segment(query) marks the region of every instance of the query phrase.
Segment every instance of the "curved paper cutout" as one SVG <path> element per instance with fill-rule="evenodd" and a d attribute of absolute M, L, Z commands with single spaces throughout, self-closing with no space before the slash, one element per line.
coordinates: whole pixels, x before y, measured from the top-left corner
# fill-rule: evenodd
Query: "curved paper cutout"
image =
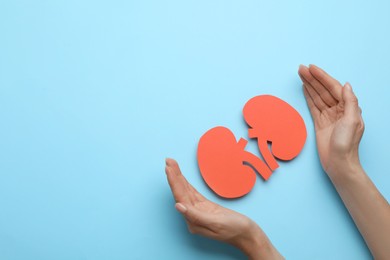
<path fill-rule="evenodd" d="M 248 140 L 241 138 L 237 143 L 235 136 L 228 128 L 222 127 L 215 127 L 206 132 L 200 139 L 197 153 L 198 163 L 202 177 L 210 188 L 216 193 L 222 197 L 227 198 L 235 198 L 243 196 L 250 192 L 254 185 L 256 180 L 256 175 L 253 169 L 247 165 L 243 165 L 244 161 L 250 164 L 262 175 L 264 179 L 268 179 L 272 172 L 270 170 L 262 160 L 251 153 L 244 150 Z"/>
<path fill-rule="evenodd" d="M 290 160 L 297 156 L 303 148 L 307 134 L 306 128 L 303 119 L 297 111 L 290 105 L 284 101 L 274 96 L 268 95 L 261 95 L 252 98 L 244 106 L 243 112 L 245 120 L 251 128 L 248 132 L 250 138 L 257 138 L 259 149 L 264 159 L 270 168 L 274 171 L 278 166 L 278 164 L 274 157 L 283 160 Z M 268 149 L 268 142 L 272 142 L 271 151 Z"/>

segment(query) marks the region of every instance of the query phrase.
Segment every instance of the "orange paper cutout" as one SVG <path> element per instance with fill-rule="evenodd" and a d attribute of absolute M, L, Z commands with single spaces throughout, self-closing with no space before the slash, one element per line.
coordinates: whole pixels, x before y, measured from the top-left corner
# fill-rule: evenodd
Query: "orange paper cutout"
<path fill-rule="evenodd" d="M 237 143 L 235 136 L 228 128 L 222 127 L 215 127 L 206 132 L 201 138 L 198 145 L 198 150 L 197 154 L 200 171 L 205 181 L 212 190 L 219 195 L 226 198 L 235 198 L 240 197 L 250 192 L 254 185 L 256 180 L 256 175 L 253 169 L 249 166 L 243 164 L 244 161 L 249 163 L 267 179 L 272 173 L 262 160 L 251 153 L 244 150 L 248 140 L 241 138 Z"/>
<path fill-rule="evenodd" d="M 235 198 L 243 196 L 250 192 L 254 185 L 256 180 L 256 176 L 254 169 L 266 180 L 271 176 L 272 172 L 279 166 L 275 158 L 283 160 L 290 160 L 297 156 L 302 149 L 305 142 L 307 133 L 303 119 L 300 115 L 294 108 L 284 101 L 276 97 L 269 95 L 260 95 L 249 100 L 245 105 L 243 111 L 244 117 L 247 124 L 251 127 L 248 131 L 250 138 L 257 138 L 259 149 L 266 163 L 253 154 L 244 150 L 248 141 L 242 138 L 237 142 L 233 133 L 227 128 L 219 126 L 211 129 L 204 134 L 199 141 L 197 154 L 200 171 L 203 178 L 209 187 L 216 193 L 222 197 L 227 198 Z M 273 151 L 268 150 L 268 142 L 272 143 L 271 150 Z"/>
<path fill-rule="evenodd" d="M 262 95 L 251 98 L 244 106 L 243 112 L 245 120 L 251 128 L 247 131 L 250 138 L 257 138 L 259 149 L 265 161 L 272 171 L 279 167 L 275 157 L 282 160 L 290 160 L 297 156 L 303 148 L 307 134 L 305 125 L 303 119 L 297 111 L 290 105 L 284 101 L 274 96 L 268 95 Z M 271 151 L 269 150 L 267 142 L 272 142 Z"/>

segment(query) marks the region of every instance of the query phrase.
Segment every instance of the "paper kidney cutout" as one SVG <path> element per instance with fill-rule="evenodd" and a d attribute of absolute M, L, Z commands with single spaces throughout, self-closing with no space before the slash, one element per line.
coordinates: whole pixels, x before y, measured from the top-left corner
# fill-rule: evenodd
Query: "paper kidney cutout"
<path fill-rule="evenodd" d="M 248 132 L 250 138 L 257 138 L 259 149 L 264 159 L 270 168 L 274 170 L 279 166 L 274 157 L 283 160 L 290 160 L 297 156 L 303 148 L 307 134 L 305 124 L 302 117 L 300 115 L 294 108 L 284 101 L 274 96 L 268 95 L 261 95 L 252 98 L 246 103 L 243 109 L 244 119 L 251 128 Z M 268 147 L 268 142 L 271 142 L 271 153 Z"/>
<path fill-rule="evenodd" d="M 226 198 L 235 198 L 243 196 L 250 192 L 256 181 L 256 174 L 252 168 L 243 162 L 247 162 L 262 175 L 264 179 L 268 179 L 272 173 L 263 161 L 251 153 L 244 150 L 248 140 L 241 138 L 237 143 L 235 136 L 228 128 L 222 127 L 215 127 L 206 132 L 201 138 L 198 145 L 198 149 L 197 153 L 198 163 L 202 177 L 210 188 L 219 195 Z"/>

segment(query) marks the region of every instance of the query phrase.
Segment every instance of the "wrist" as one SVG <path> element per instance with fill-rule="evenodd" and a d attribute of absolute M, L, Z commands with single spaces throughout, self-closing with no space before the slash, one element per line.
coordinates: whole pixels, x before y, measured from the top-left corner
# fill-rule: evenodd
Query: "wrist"
<path fill-rule="evenodd" d="M 244 237 L 240 241 L 237 246 L 250 260 L 271 259 L 284 259 L 275 248 L 270 241 L 266 235 L 257 224 L 253 222 L 250 226 L 248 231 Z"/>
<path fill-rule="evenodd" d="M 342 184 L 347 183 L 356 178 L 365 175 L 363 168 L 360 163 L 359 159 L 351 159 L 345 158 L 341 160 L 334 160 L 334 164 L 327 169 L 326 172 L 334 184 Z"/>

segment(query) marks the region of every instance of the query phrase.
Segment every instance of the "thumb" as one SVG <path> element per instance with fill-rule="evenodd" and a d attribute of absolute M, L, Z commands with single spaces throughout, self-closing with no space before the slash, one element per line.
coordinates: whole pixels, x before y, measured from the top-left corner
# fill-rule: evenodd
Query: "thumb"
<path fill-rule="evenodd" d="M 198 209 L 191 205 L 185 205 L 181 203 L 176 203 L 175 206 L 176 210 L 180 212 L 188 221 L 194 224 L 201 225 L 205 225 L 210 222 L 210 216 L 209 216 L 204 212 Z"/>
<path fill-rule="evenodd" d="M 345 108 L 344 112 L 347 118 L 352 118 L 359 114 L 360 112 L 358 104 L 358 100 L 354 93 L 350 84 L 350 83 L 347 82 L 344 86 L 342 90 L 342 98 L 344 102 L 344 108 Z"/>

